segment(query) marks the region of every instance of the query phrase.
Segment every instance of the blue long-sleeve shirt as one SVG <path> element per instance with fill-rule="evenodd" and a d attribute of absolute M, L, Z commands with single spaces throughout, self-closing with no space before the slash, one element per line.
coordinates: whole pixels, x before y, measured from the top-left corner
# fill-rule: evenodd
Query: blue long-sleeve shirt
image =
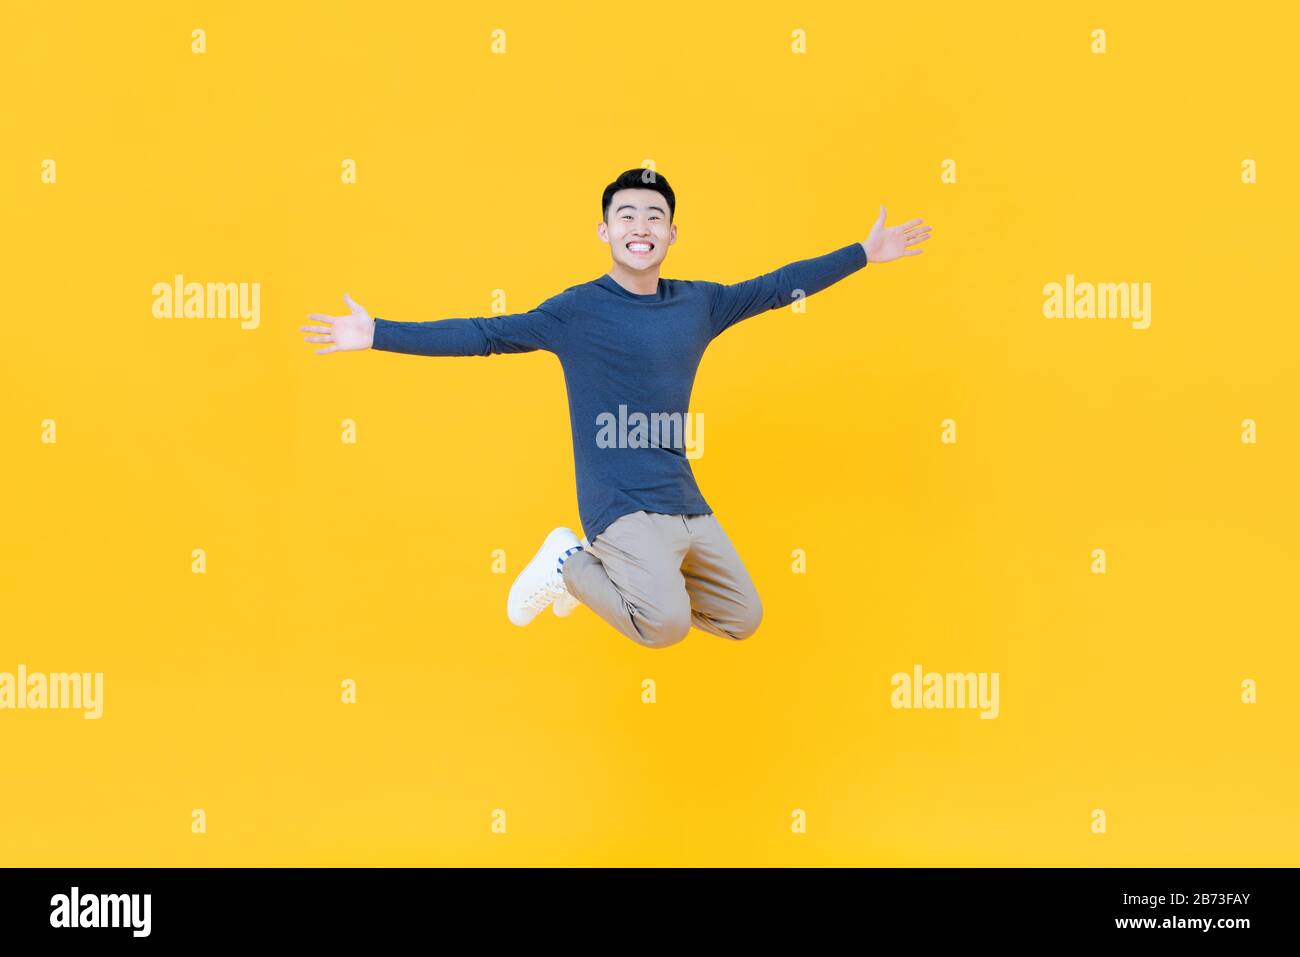
<path fill-rule="evenodd" d="M 825 288 L 867 265 L 863 244 L 855 242 L 822 256 L 798 261 L 761 276 L 734 284 L 660 278 L 655 294 L 632 294 L 607 275 L 568 288 L 525 313 L 412 322 L 375 319 L 373 349 L 424 356 L 478 356 L 546 350 L 558 356 L 565 376 L 571 423 L 579 515 L 590 542 L 619 517 L 639 510 L 667 514 L 708 514 L 713 512 L 698 489 L 686 454 L 690 429 L 688 406 L 697 369 L 707 345 L 730 326 L 764 311 L 777 309 Z"/>

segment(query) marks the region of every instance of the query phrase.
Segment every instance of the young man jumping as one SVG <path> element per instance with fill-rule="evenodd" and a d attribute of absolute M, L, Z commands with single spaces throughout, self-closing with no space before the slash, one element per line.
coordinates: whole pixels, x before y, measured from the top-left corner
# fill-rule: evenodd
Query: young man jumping
<path fill-rule="evenodd" d="M 727 639 L 744 639 L 755 633 L 763 613 L 758 593 L 738 554 L 697 487 L 683 446 L 686 428 L 676 428 L 668 440 L 646 434 L 645 423 L 685 422 L 695 375 L 706 347 L 718 335 L 746 318 L 783 307 L 832 285 L 869 263 L 882 263 L 924 252 L 910 247 L 930 238 L 921 218 L 886 228 L 884 206 L 866 239 L 734 285 L 660 278 L 661 265 L 677 236 L 674 193 L 664 176 L 646 168 L 626 171 L 603 190 L 598 237 L 611 248 L 612 266 L 606 275 L 568 288 L 526 313 L 402 323 L 374 317 L 345 294 L 350 315 L 308 315 L 324 325 L 300 327 L 309 343 L 329 343 L 316 354 L 367 349 L 426 356 L 482 356 L 543 350 L 556 354 L 562 366 L 568 393 L 582 540 L 570 528 L 555 528 L 513 583 L 506 607 L 511 622 L 524 626 L 550 604 L 561 617 L 583 603 L 620 632 L 645 647 L 660 648 L 680 642 L 692 626 Z M 626 422 L 639 422 L 627 436 Z M 610 435 L 615 420 L 622 432 Z"/>

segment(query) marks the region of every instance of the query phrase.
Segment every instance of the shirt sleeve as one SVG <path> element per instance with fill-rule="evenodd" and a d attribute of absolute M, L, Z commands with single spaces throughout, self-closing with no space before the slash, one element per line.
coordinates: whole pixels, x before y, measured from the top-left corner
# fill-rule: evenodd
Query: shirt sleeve
<path fill-rule="evenodd" d="M 567 290 L 527 312 L 486 317 L 452 318 L 420 322 L 398 322 L 376 317 L 372 350 L 427 356 L 486 356 L 497 354 L 530 352 L 540 350 L 556 352 L 564 334 L 571 291 Z"/>
<path fill-rule="evenodd" d="M 764 275 L 735 284 L 726 285 L 714 283 L 710 314 L 713 337 L 717 336 L 736 323 L 765 311 L 781 308 L 795 302 L 797 292 L 805 298 L 841 280 L 867 264 L 866 251 L 859 241 L 824 255 L 791 263 Z"/>

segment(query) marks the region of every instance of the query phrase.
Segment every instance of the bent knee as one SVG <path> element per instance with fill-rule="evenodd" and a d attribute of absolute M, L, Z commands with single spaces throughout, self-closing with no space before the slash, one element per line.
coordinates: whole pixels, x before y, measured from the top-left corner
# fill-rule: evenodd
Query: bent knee
<path fill-rule="evenodd" d="M 749 638 L 758 630 L 763 618 L 763 607 L 760 599 L 755 595 L 745 604 L 730 630 L 731 637 L 735 640 L 743 640 Z"/>
<path fill-rule="evenodd" d="M 691 626 L 690 609 L 688 604 L 684 610 L 678 609 L 670 613 L 646 618 L 638 623 L 642 644 L 651 648 L 662 648 L 677 644 L 685 638 Z"/>

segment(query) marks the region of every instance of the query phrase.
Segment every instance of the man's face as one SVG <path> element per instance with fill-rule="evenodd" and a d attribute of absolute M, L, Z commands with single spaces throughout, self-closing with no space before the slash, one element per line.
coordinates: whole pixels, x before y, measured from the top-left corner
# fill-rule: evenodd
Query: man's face
<path fill-rule="evenodd" d="M 659 192 L 647 189 L 624 189 L 614 193 L 607 212 L 607 221 L 600 224 L 598 234 L 603 242 L 610 244 L 613 259 L 631 269 L 642 270 L 657 266 L 665 259 L 668 248 L 676 239 L 676 225 L 669 225 L 669 213 L 667 201 Z"/>

